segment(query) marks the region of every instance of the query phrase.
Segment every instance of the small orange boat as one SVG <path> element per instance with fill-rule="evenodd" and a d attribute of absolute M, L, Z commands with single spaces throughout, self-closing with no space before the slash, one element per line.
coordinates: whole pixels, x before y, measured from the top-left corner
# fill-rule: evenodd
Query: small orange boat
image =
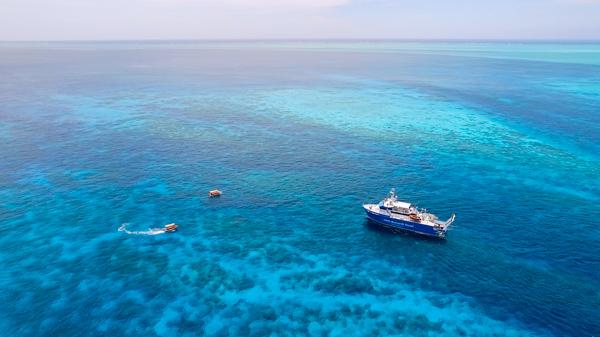
<path fill-rule="evenodd" d="M 222 195 L 222 192 L 220 190 L 214 189 L 216 190 L 212 190 L 208 192 L 208 196 L 211 198 L 214 197 L 218 197 Z"/>
<path fill-rule="evenodd" d="M 411 213 L 409 216 L 410 219 L 414 221 L 419 222 L 421 221 L 421 219 L 417 214 Z"/>
<path fill-rule="evenodd" d="M 164 226 L 165 233 L 166 232 L 173 232 L 177 231 L 178 226 L 174 223 L 172 223 Z"/>

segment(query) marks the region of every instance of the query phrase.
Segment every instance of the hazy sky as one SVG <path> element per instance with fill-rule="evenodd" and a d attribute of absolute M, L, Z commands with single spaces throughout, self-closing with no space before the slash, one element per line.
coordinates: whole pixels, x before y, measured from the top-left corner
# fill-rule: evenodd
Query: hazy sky
<path fill-rule="evenodd" d="M 175 39 L 315 38 L 349 38 L 508 39 L 600 39 L 600 0 L 413 0 L 205 0 L 0 0 L 0 40 Z"/>

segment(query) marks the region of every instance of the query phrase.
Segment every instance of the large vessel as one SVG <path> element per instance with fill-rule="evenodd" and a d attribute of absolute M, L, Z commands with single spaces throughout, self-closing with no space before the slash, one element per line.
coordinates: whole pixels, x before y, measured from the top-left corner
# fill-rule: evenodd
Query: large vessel
<path fill-rule="evenodd" d="M 455 213 L 446 221 L 441 221 L 433 214 L 429 213 L 424 209 L 419 209 L 410 203 L 397 200 L 395 189 L 392 189 L 387 197 L 382 200 L 379 204 L 364 204 L 363 207 L 367 215 L 368 219 L 381 226 L 395 230 L 403 230 L 434 237 L 445 238 L 448 229 L 455 219 Z"/>

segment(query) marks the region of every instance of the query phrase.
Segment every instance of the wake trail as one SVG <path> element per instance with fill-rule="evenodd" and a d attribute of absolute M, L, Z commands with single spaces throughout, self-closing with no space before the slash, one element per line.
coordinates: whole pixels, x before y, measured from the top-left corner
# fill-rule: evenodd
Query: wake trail
<path fill-rule="evenodd" d="M 126 234 L 133 235 L 156 235 L 163 234 L 167 231 L 161 228 L 150 228 L 146 231 L 131 231 L 127 230 L 126 226 L 130 224 L 126 223 L 123 223 L 118 229 L 119 232 L 125 232 Z"/>

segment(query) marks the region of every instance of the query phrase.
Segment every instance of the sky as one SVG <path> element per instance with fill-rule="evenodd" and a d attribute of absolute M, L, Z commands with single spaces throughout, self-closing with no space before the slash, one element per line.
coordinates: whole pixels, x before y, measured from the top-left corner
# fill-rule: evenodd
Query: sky
<path fill-rule="evenodd" d="M 383 0 L 114 0 L 0 0 L 0 40 L 8 41 L 39 40 L 80 40 L 197 39 L 455 39 L 509 39 L 600 40 L 600 0 Z"/>

